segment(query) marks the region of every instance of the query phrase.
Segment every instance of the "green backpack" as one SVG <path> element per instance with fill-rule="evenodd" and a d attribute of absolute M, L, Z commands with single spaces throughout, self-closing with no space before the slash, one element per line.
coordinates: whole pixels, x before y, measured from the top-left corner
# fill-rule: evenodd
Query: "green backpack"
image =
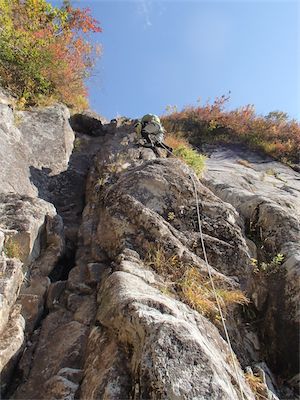
<path fill-rule="evenodd" d="M 139 137 L 142 133 L 142 129 L 143 130 L 147 131 L 147 127 L 151 131 L 147 133 L 153 136 L 156 136 L 159 141 L 163 141 L 163 135 L 165 131 L 158 116 L 157 116 L 153 114 L 147 114 L 142 117 L 142 119 L 137 121 L 135 125 L 135 129 Z"/>

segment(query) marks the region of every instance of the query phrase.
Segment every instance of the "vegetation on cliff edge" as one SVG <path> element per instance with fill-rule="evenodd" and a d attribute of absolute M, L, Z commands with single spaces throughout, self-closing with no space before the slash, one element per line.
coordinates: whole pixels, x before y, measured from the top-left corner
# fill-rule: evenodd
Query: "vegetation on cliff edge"
<path fill-rule="evenodd" d="M 206 157 L 195 150 L 191 146 L 188 141 L 182 138 L 176 137 L 172 135 L 167 135 L 165 139 L 165 143 L 173 149 L 173 155 L 179 158 L 184 162 L 191 168 L 193 169 L 196 175 L 200 176 L 203 171 L 205 167 L 205 163 Z"/>
<path fill-rule="evenodd" d="M 179 112 L 174 107 L 170 109 L 170 113 L 162 117 L 163 124 L 170 133 L 176 136 L 180 136 L 185 138 L 191 143 L 195 145 L 200 145 L 204 143 L 242 143 L 255 150 L 260 150 L 273 157 L 289 165 L 293 166 L 300 163 L 300 124 L 295 120 L 290 120 L 285 112 L 277 111 L 270 112 L 267 116 L 260 116 L 256 114 L 253 106 L 249 105 L 230 111 L 225 111 L 225 105 L 230 97 L 223 96 L 216 99 L 212 104 L 206 103 L 205 105 L 196 107 L 190 106 L 185 108 Z"/>
<path fill-rule="evenodd" d="M 91 15 L 88 8 L 81 9 L 73 7 L 69 1 L 65 0 L 60 8 L 53 6 L 45 0 L 0 0 L 0 85 L 10 90 L 17 98 L 20 106 L 43 105 L 58 101 L 65 102 L 69 107 L 85 108 L 87 104 L 87 92 L 85 80 L 90 74 L 100 50 L 98 46 L 91 43 L 89 34 L 102 31 L 99 24 Z"/>

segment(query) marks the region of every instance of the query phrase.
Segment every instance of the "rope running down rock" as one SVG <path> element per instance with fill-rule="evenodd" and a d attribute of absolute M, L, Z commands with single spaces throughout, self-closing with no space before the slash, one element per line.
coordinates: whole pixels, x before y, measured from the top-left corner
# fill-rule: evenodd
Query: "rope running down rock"
<path fill-rule="evenodd" d="M 200 236 L 204 257 L 205 262 L 209 276 L 210 281 L 211 285 L 216 301 L 218 309 L 221 319 L 226 339 L 230 351 L 231 357 L 233 363 L 236 376 L 236 379 L 238 383 L 241 396 L 241 400 L 245 400 L 245 399 L 240 379 L 238 372 L 237 365 L 234 353 L 232 347 L 225 320 L 218 297 L 213 279 L 208 261 L 204 240 L 202 229 L 202 225 L 200 213 L 199 203 L 198 196 L 195 180 L 191 173 L 189 174 L 191 179 L 193 183 L 197 214 L 198 224 Z M 174 156 L 172 152 L 171 152 L 162 144 L 163 148 L 171 155 L 176 158 L 179 159 L 178 157 Z"/>

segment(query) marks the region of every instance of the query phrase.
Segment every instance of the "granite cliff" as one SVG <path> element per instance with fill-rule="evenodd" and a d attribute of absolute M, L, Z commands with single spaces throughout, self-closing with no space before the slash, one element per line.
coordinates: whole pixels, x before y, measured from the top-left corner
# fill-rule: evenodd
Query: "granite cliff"
<path fill-rule="evenodd" d="M 0 91 L 0 165 L 1 184 L 0 203 L 0 324 L 0 349 L 1 389 L 3 398 L 24 399 L 296 399 L 299 380 L 299 346 L 300 196 L 300 174 L 271 159 L 236 146 L 210 146 L 205 149 L 208 156 L 205 172 L 200 179 L 182 162 L 160 150 L 160 158 L 150 149 L 140 145 L 131 120 L 122 117 L 109 123 L 92 112 L 73 115 L 62 105 L 24 111 L 14 110 L 14 98 Z M 208 294 L 208 279 L 197 221 L 195 189 L 198 195 L 204 237 L 211 274 L 217 284 L 234 353 L 233 361 L 215 305 L 209 296 L 210 311 L 191 300 L 190 290 L 199 297 L 199 287 Z M 230 294 L 243 293 L 249 301 L 229 301 Z"/>

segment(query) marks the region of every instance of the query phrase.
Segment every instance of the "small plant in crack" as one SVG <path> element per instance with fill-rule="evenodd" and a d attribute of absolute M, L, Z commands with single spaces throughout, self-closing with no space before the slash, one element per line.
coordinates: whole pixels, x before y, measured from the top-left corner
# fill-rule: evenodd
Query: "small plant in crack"
<path fill-rule="evenodd" d="M 175 213 L 173 212 L 168 212 L 168 213 L 167 217 L 168 221 L 173 221 L 175 218 Z"/>
<path fill-rule="evenodd" d="M 3 249 L 5 255 L 9 258 L 16 258 L 21 259 L 22 257 L 22 251 L 18 242 L 16 242 L 13 238 L 9 237 L 5 242 Z"/>
<path fill-rule="evenodd" d="M 259 262 L 255 259 L 251 259 L 252 264 L 254 273 L 259 273 L 261 272 L 265 274 L 270 274 L 275 273 L 279 271 L 281 266 L 284 262 L 285 256 L 281 253 L 277 253 L 270 262 Z"/>
<path fill-rule="evenodd" d="M 18 128 L 21 126 L 23 119 L 22 115 L 21 115 L 15 111 L 13 113 L 15 126 Z"/>
<path fill-rule="evenodd" d="M 246 372 L 245 375 L 245 379 L 250 387 L 255 396 L 255 400 L 268 400 L 269 397 L 266 389 L 266 385 L 263 382 L 261 377 L 257 376 L 250 372 Z"/>
<path fill-rule="evenodd" d="M 80 151 L 82 146 L 82 142 L 80 138 L 75 138 L 75 139 L 73 143 L 73 152 L 78 152 Z"/>

